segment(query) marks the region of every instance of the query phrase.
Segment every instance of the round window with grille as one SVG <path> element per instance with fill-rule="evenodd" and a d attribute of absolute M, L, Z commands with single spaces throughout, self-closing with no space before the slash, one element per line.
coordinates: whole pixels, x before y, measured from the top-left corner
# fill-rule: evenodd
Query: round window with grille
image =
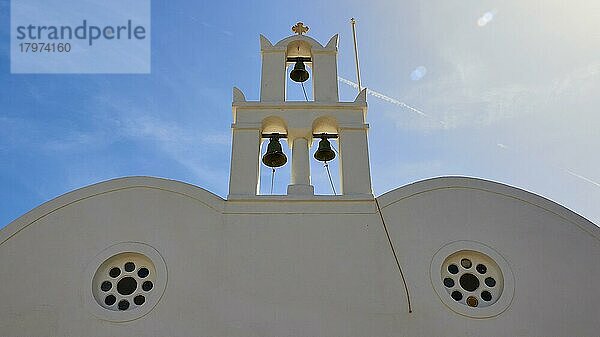
<path fill-rule="evenodd" d="M 109 247 L 99 254 L 89 265 L 86 272 L 86 276 L 89 287 L 86 298 L 88 308 L 98 317 L 112 321 L 128 321 L 141 317 L 153 309 L 160 299 L 166 287 L 167 271 L 164 261 L 161 256 L 155 249 L 148 245 L 140 243 L 125 242 Z"/>
<path fill-rule="evenodd" d="M 156 276 L 156 270 L 151 260 L 147 257 L 138 253 L 122 253 L 114 256 L 105 261 L 98 269 L 95 275 L 92 283 L 93 293 L 96 300 L 100 305 L 109 310 L 118 311 L 134 310 L 138 307 L 145 305 L 147 296 L 153 296 L 154 284 Z"/>
<path fill-rule="evenodd" d="M 479 252 L 468 250 L 464 250 L 455 253 L 447 257 L 441 266 L 440 279 L 449 296 L 458 303 L 472 307 L 486 307 L 495 303 L 502 294 L 503 286 L 503 278 L 502 273 L 498 265 L 488 256 Z"/>
<path fill-rule="evenodd" d="M 431 265 L 431 277 L 434 288 L 443 303 L 453 310 L 464 315 L 476 318 L 492 317 L 501 313 L 510 305 L 514 291 L 514 280 L 508 264 L 502 256 L 491 248 L 478 242 L 468 241 L 457 241 L 444 246 L 434 255 Z"/>

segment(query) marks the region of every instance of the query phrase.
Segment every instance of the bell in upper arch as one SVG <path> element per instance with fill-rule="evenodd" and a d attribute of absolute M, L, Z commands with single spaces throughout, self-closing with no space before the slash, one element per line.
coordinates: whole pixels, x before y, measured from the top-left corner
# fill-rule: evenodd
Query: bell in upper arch
<path fill-rule="evenodd" d="M 327 138 L 322 138 L 319 143 L 318 149 L 317 150 L 314 155 L 314 158 L 319 161 L 325 162 L 333 160 L 335 157 L 335 153 L 332 149 L 331 145 Z"/>
<path fill-rule="evenodd" d="M 304 82 L 308 80 L 309 78 L 309 74 L 305 67 L 305 66 L 302 60 L 297 60 L 294 66 L 294 69 L 291 71 L 290 76 L 291 79 L 296 82 Z"/>
<path fill-rule="evenodd" d="M 285 154 L 283 153 L 281 145 L 278 138 L 274 137 L 270 139 L 266 152 L 262 158 L 262 162 L 267 166 L 273 168 L 282 166 L 286 164 L 287 158 Z"/>

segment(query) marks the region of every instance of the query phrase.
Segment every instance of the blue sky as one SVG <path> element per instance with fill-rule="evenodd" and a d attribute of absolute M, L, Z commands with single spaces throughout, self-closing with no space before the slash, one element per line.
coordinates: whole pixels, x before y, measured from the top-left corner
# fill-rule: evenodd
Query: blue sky
<path fill-rule="evenodd" d="M 0 228 L 45 201 L 77 188 L 116 177 L 135 175 L 157 176 L 186 181 L 226 198 L 230 155 L 231 87 L 238 86 L 250 101 L 258 99 L 260 75 L 259 33 L 266 35 L 273 43 L 291 34 L 290 27 L 299 20 L 311 28 L 309 35 L 325 44 L 333 34 L 340 33 L 338 66 L 340 77 L 355 81 L 350 17 L 357 17 L 363 85 L 386 97 L 369 95 L 370 150 L 373 184 L 376 195 L 415 181 L 442 175 L 464 175 L 488 179 L 524 188 L 560 203 L 600 224 L 600 94 L 600 3 L 591 1 L 306 1 L 302 2 L 180 1 L 152 1 L 152 73 L 147 75 L 10 75 L 10 1 L 0 0 Z M 319 191 L 327 192 L 326 176 L 314 165 L 312 174 Z M 353 100 L 357 90 L 340 81 L 341 100 Z M 276 191 L 283 191 L 287 182 L 284 170 L 277 178 Z M 290 88 L 290 98 L 300 99 L 302 94 L 298 87 Z M 403 101 L 426 116 L 398 103 Z"/>

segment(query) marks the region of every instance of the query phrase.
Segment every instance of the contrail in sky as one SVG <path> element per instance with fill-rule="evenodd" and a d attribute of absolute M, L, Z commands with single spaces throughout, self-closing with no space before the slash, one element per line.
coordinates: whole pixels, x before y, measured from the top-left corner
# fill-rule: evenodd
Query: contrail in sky
<path fill-rule="evenodd" d="M 367 94 L 368 94 L 380 99 L 407 109 L 420 115 L 426 117 L 432 117 L 424 112 L 405 103 L 391 97 L 387 96 L 383 94 L 367 88 Z M 358 89 L 358 84 L 344 78 L 338 76 L 338 80 L 343 83 Z"/>
<path fill-rule="evenodd" d="M 399 106 L 405 108 L 422 116 L 430 118 L 434 118 L 424 112 L 405 103 L 393 98 L 373 90 L 367 88 L 367 94 L 373 96 L 382 100 Z M 600 188 L 600 183 L 594 181 L 586 177 L 576 173 L 568 169 L 559 168 L 570 175 L 585 181 L 594 185 Z M 338 76 L 338 81 L 348 85 L 355 88 L 358 88 L 358 84 L 342 77 Z M 497 146 L 503 149 L 508 149 L 509 147 L 498 142 Z M 442 121 L 437 121 L 443 125 L 446 124 Z"/>
<path fill-rule="evenodd" d="M 574 172 L 567 169 L 564 170 L 569 174 L 573 176 L 581 179 L 597 186 L 600 187 L 600 183 L 598 183 L 588 178 L 578 174 Z"/>
<path fill-rule="evenodd" d="M 572 171 L 572 170 L 565 168 L 552 164 L 549 165 L 556 167 L 555 168 L 560 170 L 572 176 L 592 184 L 598 187 L 600 187 L 600 183 L 599 183 L 579 174 Z M 517 152 L 508 146 L 504 144 L 500 143 L 496 145 L 504 150 L 511 150 Z"/>

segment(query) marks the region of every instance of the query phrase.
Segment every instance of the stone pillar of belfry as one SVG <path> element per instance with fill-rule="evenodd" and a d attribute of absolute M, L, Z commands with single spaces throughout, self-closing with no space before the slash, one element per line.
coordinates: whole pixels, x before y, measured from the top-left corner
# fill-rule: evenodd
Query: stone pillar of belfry
<path fill-rule="evenodd" d="M 292 147 L 292 161 L 291 184 L 288 186 L 287 191 L 288 195 L 314 195 L 314 188 L 310 182 L 310 171 L 309 150 L 308 141 L 306 138 L 298 137 L 293 140 Z"/>

